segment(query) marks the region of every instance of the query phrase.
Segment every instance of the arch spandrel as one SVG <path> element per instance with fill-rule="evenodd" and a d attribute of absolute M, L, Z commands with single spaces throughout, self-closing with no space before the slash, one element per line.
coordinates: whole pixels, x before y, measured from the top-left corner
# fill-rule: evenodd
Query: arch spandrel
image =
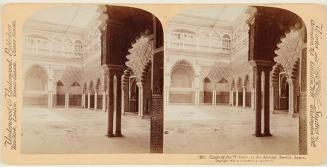
<path fill-rule="evenodd" d="M 90 81 L 89 85 L 88 90 L 90 93 L 94 93 L 95 89 L 94 91 L 94 85 L 93 81 Z"/>
<path fill-rule="evenodd" d="M 237 80 L 236 87 L 238 90 L 242 90 L 243 86 L 242 82 L 243 84 L 242 79 L 240 76 Z"/>
<path fill-rule="evenodd" d="M 288 78 L 292 78 L 294 73 L 294 67 L 296 67 L 299 62 L 300 56 L 302 51 L 303 41 L 303 33 L 301 33 L 301 29 L 292 29 L 289 33 L 288 32 L 282 40 L 281 38 L 281 43 L 278 44 L 278 49 L 274 52 L 278 55 L 274 59 L 277 63 L 281 65 L 284 69 Z"/>
<path fill-rule="evenodd" d="M 210 68 L 210 72 L 209 70 L 208 77 L 210 78 L 215 82 L 219 82 L 222 78 L 226 78 L 224 79 L 229 80 L 231 72 L 231 68 L 230 68 L 229 64 L 221 63 L 217 63 L 213 64 Z"/>
<path fill-rule="evenodd" d="M 200 73 L 200 77 L 201 81 L 205 79 L 205 78 L 210 76 L 208 76 L 210 72 L 210 67 L 204 66 L 206 67 L 201 67 Z M 210 80 L 212 80 L 211 78 Z"/>
<path fill-rule="evenodd" d="M 148 34 L 151 32 L 147 31 L 145 33 L 141 33 L 143 34 L 131 44 L 131 48 L 127 51 L 130 53 L 126 56 L 128 60 L 125 64 L 128 67 L 133 71 L 137 78 L 137 79 L 141 81 L 144 73 L 148 64 L 151 60 L 154 53 L 154 45 L 153 34 Z"/>

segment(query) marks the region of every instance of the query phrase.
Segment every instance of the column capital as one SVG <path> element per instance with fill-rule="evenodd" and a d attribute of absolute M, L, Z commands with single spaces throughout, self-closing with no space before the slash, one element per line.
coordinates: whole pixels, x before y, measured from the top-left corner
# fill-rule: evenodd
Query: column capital
<path fill-rule="evenodd" d="M 293 85 L 294 84 L 294 80 L 291 78 L 287 78 L 287 80 L 288 84 Z"/>
<path fill-rule="evenodd" d="M 116 77 L 121 77 L 124 73 L 125 68 L 126 69 L 125 67 L 121 65 L 117 65 L 109 64 L 108 66 L 109 72 L 110 74 L 114 73 L 113 74 L 118 76 Z"/>
<path fill-rule="evenodd" d="M 270 87 L 274 87 L 276 83 L 275 83 L 271 81 L 270 84 L 269 82 Z"/>
<path fill-rule="evenodd" d="M 271 71 L 273 66 L 275 65 L 275 62 L 266 60 L 249 60 L 249 63 L 252 67 L 253 65 L 254 70 L 269 71 Z"/>
<path fill-rule="evenodd" d="M 264 66 L 262 69 L 263 71 L 269 74 L 270 72 L 271 70 L 272 72 L 272 67 L 274 66 Z"/>
<path fill-rule="evenodd" d="M 217 83 L 215 82 L 213 82 L 213 91 L 216 91 L 217 87 Z"/>
<path fill-rule="evenodd" d="M 143 82 L 139 81 L 136 83 L 139 88 L 143 88 Z"/>

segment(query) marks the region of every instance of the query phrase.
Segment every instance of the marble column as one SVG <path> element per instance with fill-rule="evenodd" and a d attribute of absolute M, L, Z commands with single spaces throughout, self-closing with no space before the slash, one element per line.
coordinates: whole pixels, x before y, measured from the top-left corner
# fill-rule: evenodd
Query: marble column
<path fill-rule="evenodd" d="M 50 108 L 53 108 L 53 94 L 54 93 L 50 92 Z"/>
<path fill-rule="evenodd" d="M 53 93 L 51 93 L 51 108 L 53 108 L 53 101 L 54 103 L 53 98 Z"/>
<path fill-rule="evenodd" d="M 217 91 L 215 89 L 214 94 L 214 104 L 216 107 L 217 102 L 216 97 Z"/>
<path fill-rule="evenodd" d="M 97 91 L 96 89 L 94 96 L 94 110 L 97 110 Z"/>
<path fill-rule="evenodd" d="M 271 80 L 270 87 L 270 110 L 273 114 L 274 112 L 274 89 L 272 81 Z"/>
<path fill-rule="evenodd" d="M 122 115 L 124 115 L 125 109 L 125 105 L 124 94 L 125 96 L 124 89 L 125 85 L 123 83 L 123 75 L 121 78 L 121 91 L 120 89 L 121 93 L 121 109 Z"/>
<path fill-rule="evenodd" d="M 256 89 L 252 88 L 251 97 L 251 109 L 255 109 L 255 90 Z"/>
<path fill-rule="evenodd" d="M 102 94 L 102 110 L 105 111 L 106 111 L 106 91 L 103 91 Z"/>
<path fill-rule="evenodd" d="M 115 132 L 115 136 L 117 137 L 121 137 L 123 136 L 121 132 L 121 122 L 122 106 L 122 100 L 123 102 L 122 95 L 122 81 L 121 77 L 123 73 L 122 72 L 118 73 L 120 72 L 116 73 L 118 76 L 117 75 L 116 90 L 116 96 L 115 100 L 116 104 L 116 117 L 115 122 L 116 120 Z"/>
<path fill-rule="evenodd" d="M 109 72 L 108 83 L 108 91 L 109 89 L 108 96 L 108 123 L 107 136 L 110 137 L 114 137 L 113 130 L 114 108 L 114 78 L 114 74 L 111 72 Z"/>
<path fill-rule="evenodd" d="M 67 108 L 68 110 L 69 106 L 69 93 L 65 93 L 65 108 Z"/>
<path fill-rule="evenodd" d="M 245 105 L 246 101 L 246 98 L 245 100 L 246 96 L 246 90 L 245 86 L 241 87 L 243 88 L 243 95 L 242 93 L 243 97 L 243 100 L 242 98 L 243 102 L 243 108 L 245 108 L 246 104 Z"/>
<path fill-rule="evenodd" d="M 67 94 L 65 92 L 64 97 L 64 108 L 67 108 Z"/>
<path fill-rule="evenodd" d="M 197 88 L 197 105 L 199 105 L 201 101 L 201 99 L 199 98 L 201 98 L 200 94 L 200 90 L 201 89 Z"/>
<path fill-rule="evenodd" d="M 87 106 L 88 109 L 90 109 L 90 96 L 91 96 L 89 91 L 88 93 Z"/>
<path fill-rule="evenodd" d="M 231 99 L 232 95 L 231 97 L 232 91 L 230 89 L 229 96 L 229 105 L 233 105 L 231 103 L 232 101 Z"/>
<path fill-rule="evenodd" d="M 236 93 L 236 107 L 240 106 L 239 105 L 239 90 L 237 88 Z"/>
<path fill-rule="evenodd" d="M 234 106 L 234 91 L 232 89 L 231 92 L 230 96 L 231 98 L 230 97 L 231 101 L 231 106 Z"/>
<path fill-rule="evenodd" d="M 52 108 L 51 103 L 51 99 L 52 93 L 50 91 L 48 94 L 48 108 L 51 109 Z"/>
<path fill-rule="evenodd" d="M 69 108 L 70 101 L 69 96 L 70 96 L 68 92 L 67 95 L 67 108 Z"/>
<path fill-rule="evenodd" d="M 84 97 L 85 99 L 84 91 L 81 96 L 81 108 L 84 108 L 84 99 L 85 101 Z"/>
<path fill-rule="evenodd" d="M 260 67 L 256 67 L 255 72 L 256 77 L 255 75 L 256 81 L 255 80 L 256 95 L 255 93 L 256 97 L 255 96 L 256 103 L 255 101 L 256 106 L 255 111 L 256 111 L 255 118 L 255 135 L 256 137 L 260 137 L 262 136 L 261 129 L 261 83 L 261 73 L 262 71 Z"/>
<path fill-rule="evenodd" d="M 275 113 L 275 109 L 278 110 L 280 109 L 279 100 L 280 99 L 279 94 L 279 82 L 274 82 L 273 85 L 273 113 Z"/>
<path fill-rule="evenodd" d="M 194 88 L 194 104 L 197 105 L 198 105 L 199 101 L 199 97 L 197 88 Z"/>
<path fill-rule="evenodd" d="M 199 87 L 197 90 L 197 105 L 199 105 L 201 101 L 201 100 L 200 97 L 201 99 L 201 95 L 200 92 L 201 94 Z"/>
<path fill-rule="evenodd" d="M 198 98 L 197 93 L 197 89 L 194 89 L 194 104 L 197 105 L 197 100 Z"/>
<path fill-rule="evenodd" d="M 264 134 L 262 135 L 267 136 L 272 136 L 270 132 L 270 103 L 269 105 L 270 101 L 270 74 L 271 68 L 266 68 L 264 71 L 265 80 L 264 81 Z"/>
<path fill-rule="evenodd" d="M 113 103 L 113 131 L 114 129 L 113 133 L 115 134 L 116 124 L 117 112 L 116 108 L 117 110 L 117 77 L 115 73 L 114 72 L 113 87 L 113 94 L 114 98 L 112 99 Z"/>
<path fill-rule="evenodd" d="M 215 90 L 213 90 L 212 93 L 212 103 L 213 107 L 215 104 L 214 100 L 215 102 Z"/>
<path fill-rule="evenodd" d="M 130 94 L 129 85 L 129 80 L 128 82 L 129 78 L 127 81 L 127 84 L 126 82 L 124 86 L 123 84 L 124 93 L 123 95 L 124 99 L 123 97 L 124 101 L 124 106 L 123 115 L 126 114 L 124 113 L 129 111 L 129 92 Z"/>
<path fill-rule="evenodd" d="M 137 82 L 138 90 L 139 88 L 138 94 L 139 92 L 138 97 L 139 97 L 138 100 L 138 116 L 141 118 L 143 118 L 143 83 L 141 82 Z"/>
<path fill-rule="evenodd" d="M 287 79 L 287 81 L 289 85 L 289 98 L 288 96 L 289 100 L 289 115 L 292 117 L 294 117 L 294 103 L 295 105 L 294 100 L 294 89 L 295 91 L 294 87 L 294 83 L 293 79 Z"/>

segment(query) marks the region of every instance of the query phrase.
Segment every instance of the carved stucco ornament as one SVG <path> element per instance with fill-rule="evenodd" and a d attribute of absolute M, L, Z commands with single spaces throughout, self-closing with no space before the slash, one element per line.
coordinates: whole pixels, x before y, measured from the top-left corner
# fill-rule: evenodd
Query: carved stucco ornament
<path fill-rule="evenodd" d="M 149 35 L 145 34 L 140 37 L 140 38 L 136 40 L 134 44 L 132 44 L 132 48 L 129 49 L 129 55 L 127 55 L 127 57 L 128 61 L 125 63 L 133 72 L 136 76 L 136 78 L 140 81 L 142 80 L 142 76 L 148 62 L 151 61 L 152 57 L 152 56 L 154 53 L 154 44 L 153 35 Z"/>
<path fill-rule="evenodd" d="M 288 32 L 282 40 L 281 38 L 281 43 L 278 44 L 278 48 L 275 52 L 278 56 L 274 58 L 275 61 L 282 66 L 285 71 L 288 78 L 291 78 L 292 76 L 293 69 L 297 63 L 298 63 L 302 48 L 302 40 L 301 31 L 298 29 L 291 29 L 289 33 Z"/>

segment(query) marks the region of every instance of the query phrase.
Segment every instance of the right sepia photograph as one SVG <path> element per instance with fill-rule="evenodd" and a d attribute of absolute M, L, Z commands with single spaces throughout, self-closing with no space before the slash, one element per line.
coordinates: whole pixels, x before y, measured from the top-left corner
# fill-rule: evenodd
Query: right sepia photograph
<path fill-rule="evenodd" d="M 293 12 L 279 8 L 260 6 L 222 5 L 209 6 L 204 7 L 191 8 L 182 11 L 170 20 L 165 30 L 164 85 L 164 153 L 181 154 L 275 154 L 290 155 L 307 154 L 307 115 L 306 111 L 307 73 L 307 44 L 306 27 L 302 19 Z"/>

